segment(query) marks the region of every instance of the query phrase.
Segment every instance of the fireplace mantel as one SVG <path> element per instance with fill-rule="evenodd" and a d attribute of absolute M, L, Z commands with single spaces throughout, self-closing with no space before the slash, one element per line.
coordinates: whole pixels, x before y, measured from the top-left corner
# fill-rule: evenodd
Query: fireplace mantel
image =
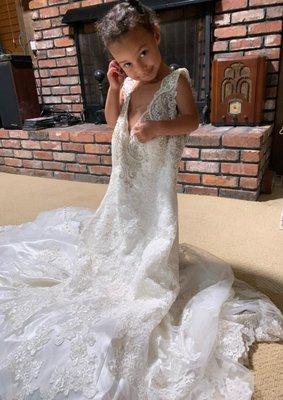
<path fill-rule="evenodd" d="M 73 9 L 68 10 L 63 17 L 62 22 L 70 25 L 83 23 L 95 21 L 99 19 L 118 2 L 113 2 L 109 3 L 105 3 L 81 8 Z M 182 6 L 199 4 L 202 3 L 214 3 L 214 0 L 174 0 L 170 1 L 156 0 L 144 0 L 142 4 L 149 6 L 155 10 L 163 10 Z"/>

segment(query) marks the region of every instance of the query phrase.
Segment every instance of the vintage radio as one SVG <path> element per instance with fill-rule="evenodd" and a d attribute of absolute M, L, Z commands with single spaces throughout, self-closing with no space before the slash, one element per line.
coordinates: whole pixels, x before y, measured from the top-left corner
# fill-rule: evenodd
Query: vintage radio
<path fill-rule="evenodd" d="M 216 126 L 233 125 L 231 126 L 246 125 L 251 126 L 260 124 L 263 118 L 263 110 L 265 95 L 267 64 L 267 59 L 263 56 L 245 56 L 231 59 L 221 58 L 213 61 L 212 68 L 211 123 Z"/>

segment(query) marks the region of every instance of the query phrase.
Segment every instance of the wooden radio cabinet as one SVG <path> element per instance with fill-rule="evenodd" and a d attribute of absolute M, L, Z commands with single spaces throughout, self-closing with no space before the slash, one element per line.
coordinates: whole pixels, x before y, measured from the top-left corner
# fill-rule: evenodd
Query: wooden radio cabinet
<path fill-rule="evenodd" d="M 211 108 L 211 123 L 216 126 L 233 125 L 231 126 L 245 125 L 252 126 L 260 124 L 263 119 L 263 111 L 265 96 L 267 61 L 266 57 L 262 56 L 245 56 L 231 59 L 221 58 L 214 60 L 212 64 L 212 85 Z"/>

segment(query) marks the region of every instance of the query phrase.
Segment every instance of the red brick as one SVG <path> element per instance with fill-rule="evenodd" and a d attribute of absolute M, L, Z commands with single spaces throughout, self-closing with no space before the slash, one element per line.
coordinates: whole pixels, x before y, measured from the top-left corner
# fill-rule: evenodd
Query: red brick
<path fill-rule="evenodd" d="M 230 43 L 230 50 L 236 50 L 254 48 L 260 48 L 262 45 L 262 37 L 256 37 L 252 38 L 248 38 L 231 40 Z"/>
<path fill-rule="evenodd" d="M 277 6 L 273 7 L 268 7 L 266 10 L 266 17 L 269 18 L 282 18 L 283 16 L 283 6 Z"/>
<path fill-rule="evenodd" d="M 249 25 L 248 29 L 248 33 L 251 34 L 267 33 L 272 32 L 281 32 L 282 28 L 282 21 L 265 21 L 267 22 L 262 22 Z"/>
<path fill-rule="evenodd" d="M 45 103 L 48 104 L 60 104 L 61 102 L 61 97 L 57 96 L 49 96 L 45 98 Z"/>
<path fill-rule="evenodd" d="M 72 172 L 83 173 L 87 173 L 88 171 L 87 172 L 87 167 L 86 165 L 74 164 L 66 164 L 67 171 Z"/>
<path fill-rule="evenodd" d="M 236 189 L 220 188 L 219 193 L 219 197 L 233 198 L 238 199 L 252 201 L 256 201 L 258 198 L 259 192 L 255 191 L 242 190 Z"/>
<path fill-rule="evenodd" d="M 61 152 L 63 153 L 55 153 L 53 154 L 54 158 L 54 160 L 59 161 L 67 161 L 72 162 L 70 161 L 75 161 L 75 154 L 73 153 L 67 153 Z"/>
<path fill-rule="evenodd" d="M 212 188 L 200 186 L 191 186 L 189 185 L 184 187 L 184 193 L 188 194 L 201 195 L 206 195 L 217 196 L 218 194 L 218 188 Z"/>
<path fill-rule="evenodd" d="M 240 187 L 246 189 L 257 189 L 259 185 L 259 181 L 258 178 L 253 178 L 241 177 L 240 180 Z"/>
<path fill-rule="evenodd" d="M 0 167 L 0 171 L 2 172 L 13 173 L 18 174 L 20 171 L 21 170 L 17 167 L 15 167 L 2 165 Z"/>
<path fill-rule="evenodd" d="M 190 172 L 201 172 L 218 173 L 219 171 L 219 163 L 215 162 L 211 162 L 195 161 L 187 161 L 186 164 L 186 170 Z"/>
<path fill-rule="evenodd" d="M 241 161 L 246 162 L 255 162 L 253 163 L 259 162 L 261 153 L 259 150 L 242 150 L 241 153 Z"/>
<path fill-rule="evenodd" d="M 64 171 L 65 169 L 65 163 L 61 162 L 51 161 L 43 161 L 43 168 L 49 170 L 47 169 L 54 170 L 59 170 Z"/>
<path fill-rule="evenodd" d="M 63 32 L 61 27 L 57 28 L 50 29 L 43 31 L 43 35 L 44 39 L 46 39 L 62 37 Z"/>
<path fill-rule="evenodd" d="M 40 149 L 41 147 L 39 141 L 36 141 L 22 140 L 21 143 L 23 149 Z"/>
<path fill-rule="evenodd" d="M 30 1 L 28 5 L 30 10 L 46 7 L 48 4 L 47 0 L 32 0 L 34 1 Z"/>
<path fill-rule="evenodd" d="M 282 0 L 250 0 L 250 6 L 261 6 L 275 4 L 281 4 L 282 2 Z"/>
<path fill-rule="evenodd" d="M 247 148 L 260 148 L 262 133 L 260 132 L 252 132 L 249 127 L 237 127 L 239 128 L 234 128 L 232 132 L 228 132 L 222 136 L 222 145 L 226 147 Z"/>
<path fill-rule="evenodd" d="M 45 150 L 61 150 L 62 148 L 61 143 L 59 142 L 46 141 L 42 141 L 41 144 L 42 149 Z M 55 140 L 57 140 L 56 138 Z"/>
<path fill-rule="evenodd" d="M 216 12 L 219 13 L 219 12 L 233 10 L 246 8 L 247 6 L 247 0 L 221 0 L 216 3 Z"/>
<path fill-rule="evenodd" d="M 21 167 L 22 165 L 22 161 L 21 159 L 13 158 L 4 158 L 5 165 L 17 167 Z"/>
<path fill-rule="evenodd" d="M 80 2 L 75 2 L 77 3 L 72 3 L 64 5 L 59 7 L 60 13 L 60 15 L 64 15 L 67 11 L 71 9 L 75 9 L 80 7 Z"/>
<path fill-rule="evenodd" d="M 78 154 L 76 157 L 78 163 L 87 164 L 99 164 L 100 162 L 100 157 L 98 155 L 82 154 Z"/>
<path fill-rule="evenodd" d="M 230 58 L 235 59 L 233 58 L 240 56 L 241 58 L 244 54 L 244 51 L 233 51 L 235 52 L 223 53 L 218 53 L 214 54 L 214 59 L 222 58 L 226 58 L 228 59 Z"/>
<path fill-rule="evenodd" d="M 182 154 L 182 158 L 186 158 L 195 159 L 199 158 L 200 150 L 196 148 L 190 148 L 186 147 L 186 149 L 185 147 Z"/>
<path fill-rule="evenodd" d="M 2 142 L 3 147 L 10 148 L 18 149 L 22 147 L 21 146 L 20 141 L 16 140 L 7 140 L 3 139 Z"/>
<path fill-rule="evenodd" d="M 79 68 L 77 67 L 68 67 L 68 75 L 78 75 L 79 73 Z"/>
<path fill-rule="evenodd" d="M 77 95 L 74 94 L 70 95 L 62 96 L 62 102 L 65 103 L 81 103 L 82 101 L 82 99 L 80 95 Z"/>
<path fill-rule="evenodd" d="M 26 158 L 31 159 L 32 157 L 32 152 L 27 150 L 14 150 L 14 156 L 18 158 Z"/>
<path fill-rule="evenodd" d="M 38 62 L 39 68 L 52 68 L 56 67 L 56 61 L 51 59 L 48 59 L 44 60 L 39 60 Z"/>
<path fill-rule="evenodd" d="M 257 164 L 234 163 L 233 163 L 222 163 L 221 166 L 221 173 L 239 175 L 247 175 L 256 176 L 258 173 L 259 169 L 259 165 Z"/>
<path fill-rule="evenodd" d="M 77 66 L 78 64 L 77 57 L 65 57 L 62 59 L 63 58 L 59 58 L 57 61 L 57 66 L 60 67 L 73 66 Z"/>
<path fill-rule="evenodd" d="M 63 85 L 77 85 L 79 82 L 79 78 L 74 76 L 72 77 L 61 77 L 60 80 L 60 84 Z"/>
<path fill-rule="evenodd" d="M 47 160 L 53 160 L 53 154 L 52 152 L 42 151 L 34 151 L 34 156 L 36 159 Z"/>
<path fill-rule="evenodd" d="M 112 158 L 113 157 L 109 156 L 102 155 L 101 157 L 100 155 L 101 163 L 102 164 L 111 165 L 112 163 Z"/>
<path fill-rule="evenodd" d="M 208 175 L 204 174 L 203 176 L 202 174 L 202 183 L 209 186 L 233 187 L 237 187 L 238 185 L 238 178 L 236 177 L 226 176 Z"/>
<path fill-rule="evenodd" d="M 8 157 L 13 157 L 14 154 L 12 149 L 6 149 L 0 148 L 0 156 L 3 157 L 7 156 Z"/>
<path fill-rule="evenodd" d="M 202 149 L 201 152 L 201 159 L 204 160 L 218 160 L 237 161 L 239 158 L 239 152 L 238 150 L 220 149 Z"/>
<path fill-rule="evenodd" d="M 42 168 L 42 161 L 36 160 L 23 160 L 23 167 L 26 168 L 31 168 L 38 169 Z"/>
<path fill-rule="evenodd" d="M 69 0 L 49 0 L 48 3 L 49 1 L 49 5 L 56 5 L 61 4 L 68 3 Z"/>
<path fill-rule="evenodd" d="M 64 47 L 64 48 L 69 46 L 73 46 L 74 44 L 74 40 L 71 38 L 66 37 L 62 38 L 58 38 L 54 40 L 54 43 L 55 47 Z"/>
<path fill-rule="evenodd" d="M 50 129 L 49 134 L 49 138 L 51 141 L 54 140 L 64 141 L 68 141 L 70 140 L 70 136 L 68 132 L 64 131 L 59 131 L 61 130 L 55 131 L 51 131 Z"/>
<path fill-rule="evenodd" d="M 258 21 L 264 19 L 264 9 L 259 9 L 255 10 L 250 10 L 240 11 L 233 13 L 232 12 L 231 19 L 232 23 L 238 23 L 250 21 Z"/>
<path fill-rule="evenodd" d="M 0 129 L 0 139 L 4 139 L 7 138 L 8 140 L 9 136 L 9 131 L 4 129 Z"/>
<path fill-rule="evenodd" d="M 227 51 L 228 49 L 228 41 L 217 41 L 213 43 L 213 51 L 216 52 L 223 51 Z"/>
<path fill-rule="evenodd" d="M 48 57 L 52 58 L 63 57 L 66 55 L 66 52 L 64 48 L 60 48 L 56 49 L 52 49 L 47 51 L 47 53 Z"/>
<path fill-rule="evenodd" d="M 92 143 L 94 142 L 94 133 L 86 132 L 73 132 L 71 133 L 70 134 L 70 140 L 74 142 L 78 142 L 85 143 L 89 142 Z"/>
<path fill-rule="evenodd" d="M 36 46 L 37 50 L 44 50 L 53 48 L 53 41 L 51 40 L 44 40 L 36 42 Z"/>
<path fill-rule="evenodd" d="M 39 14 L 41 19 L 56 17 L 60 15 L 59 8 L 60 7 L 53 6 L 55 7 L 50 7 L 42 9 L 39 10 Z"/>
<path fill-rule="evenodd" d="M 77 85 L 75 86 L 71 86 L 70 89 L 70 93 L 73 94 L 79 94 L 83 93 L 81 91 L 81 86 Z M 81 97 L 78 98 L 81 99 Z"/>
<path fill-rule="evenodd" d="M 213 23 L 214 22 L 215 27 L 221 26 L 230 25 L 231 18 L 231 14 L 227 13 L 226 14 L 216 15 L 215 15 Z"/>
<path fill-rule="evenodd" d="M 112 138 L 112 132 L 107 132 L 103 133 L 96 133 L 94 134 L 94 138 L 95 142 L 100 143 L 106 143 L 111 142 Z"/>
<path fill-rule="evenodd" d="M 36 176 L 41 177 L 45 177 L 52 178 L 53 176 L 53 172 L 49 171 L 39 170 L 41 169 L 35 169 L 33 175 Z"/>
<path fill-rule="evenodd" d="M 54 177 L 59 179 L 68 180 L 75 180 L 75 175 L 74 173 L 62 172 L 54 171 Z"/>
<path fill-rule="evenodd" d="M 274 46 L 280 46 L 281 44 L 281 35 L 277 34 L 278 35 L 267 35 L 264 40 L 264 42 L 265 46 L 269 47 Z"/>
<path fill-rule="evenodd" d="M 67 68 L 58 68 L 56 69 L 52 69 L 50 70 L 50 74 L 52 77 L 55 76 L 66 76 L 68 73 Z"/>
<path fill-rule="evenodd" d="M 68 94 L 70 92 L 70 88 L 68 86 L 62 87 L 58 86 L 60 87 L 53 87 L 51 88 L 53 96 L 54 95 L 59 95 Z"/>
<path fill-rule="evenodd" d="M 97 165 L 95 166 L 91 166 L 89 167 L 89 171 L 91 174 L 102 175 L 111 175 L 111 167 L 105 166 Z"/>
<path fill-rule="evenodd" d="M 189 183 L 193 184 L 196 183 L 201 183 L 201 175 L 199 174 L 179 173 L 177 178 L 178 182 Z"/>
<path fill-rule="evenodd" d="M 54 86 L 59 85 L 59 78 L 47 78 L 45 79 L 41 79 L 42 85 L 43 86 Z"/>
<path fill-rule="evenodd" d="M 245 51 L 245 55 L 262 55 L 268 57 L 270 60 L 279 59 L 280 55 L 280 48 L 269 48 L 271 49 L 265 48 L 267 49 L 263 49 L 251 50 Z"/>
<path fill-rule="evenodd" d="M 223 27 L 215 29 L 214 33 L 215 37 L 219 39 L 223 38 L 240 37 L 246 36 L 247 31 L 247 27 L 244 25 L 241 25 L 237 26 Z"/>
<path fill-rule="evenodd" d="M 9 137 L 12 138 L 24 139 L 28 139 L 29 135 L 28 137 L 28 132 L 21 130 L 12 130 L 8 131 L 9 133 Z M 1 136 L 1 132 L 0 134 Z"/>
<path fill-rule="evenodd" d="M 86 153 L 103 154 L 108 154 L 112 151 L 111 150 L 109 145 L 95 144 L 89 144 L 85 145 L 85 151 Z"/>
<path fill-rule="evenodd" d="M 75 143 L 63 143 L 63 150 L 66 151 L 72 151 L 81 153 L 84 152 L 84 146 L 83 144 Z"/>
<path fill-rule="evenodd" d="M 101 0 L 84 0 L 82 3 L 82 7 L 90 6 L 94 5 L 102 3 L 101 2 Z"/>
<path fill-rule="evenodd" d="M 39 21 L 34 21 L 33 23 L 33 27 L 35 31 L 47 29 L 51 27 L 51 21 L 49 20 L 37 20 Z"/>

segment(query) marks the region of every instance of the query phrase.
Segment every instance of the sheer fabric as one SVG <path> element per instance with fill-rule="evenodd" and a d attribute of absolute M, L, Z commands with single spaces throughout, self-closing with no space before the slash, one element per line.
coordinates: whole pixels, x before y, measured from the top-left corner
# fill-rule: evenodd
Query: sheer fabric
<path fill-rule="evenodd" d="M 248 368 L 248 348 L 255 341 L 276 341 L 282 338 L 282 315 L 267 297 L 235 278 L 229 265 L 213 255 L 189 244 L 179 244 L 176 181 L 178 166 L 187 135 L 159 137 L 143 144 L 132 139 L 127 124 L 127 112 L 134 81 L 127 77 L 123 86 L 125 100 L 112 136 L 112 171 L 107 191 L 97 210 L 77 207 L 67 207 L 40 213 L 34 221 L 15 226 L 3 226 L 0 232 L 0 400 L 216 400 L 251 400 L 253 389 L 253 377 Z M 190 79 L 187 69 L 179 68 L 164 78 L 142 118 L 156 120 L 172 119 L 176 117 L 176 88 L 180 73 Z"/>

